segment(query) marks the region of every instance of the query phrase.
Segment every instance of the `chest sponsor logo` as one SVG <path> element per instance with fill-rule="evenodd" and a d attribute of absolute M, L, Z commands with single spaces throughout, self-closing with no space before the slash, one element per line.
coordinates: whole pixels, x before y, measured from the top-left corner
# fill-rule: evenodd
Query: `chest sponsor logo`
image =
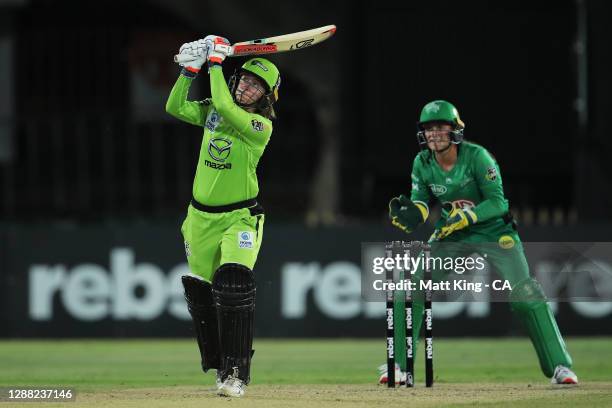
<path fill-rule="evenodd" d="M 447 191 L 447 187 L 443 185 L 434 184 L 430 184 L 429 186 L 431 191 L 435 196 L 439 196 L 445 194 Z"/>
<path fill-rule="evenodd" d="M 205 126 L 210 132 L 215 132 L 215 131 L 221 120 L 221 118 L 219 114 L 214 110 L 213 109 L 206 121 Z"/>
<path fill-rule="evenodd" d="M 221 162 L 225 162 L 228 158 L 230 154 L 233 142 L 231 140 L 224 138 L 211 138 L 208 145 L 208 150 L 210 157 L 216 161 Z"/>
<path fill-rule="evenodd" d="M 230 170 L 232 167 L 232 163 L 226 162 L 230 155 L 233 142 L 231 140 L 224 138 L 212 138 L 208 144 L 208 150 L 209 156 L 215 161 L 205 160 L 204 163 L 206 166 L 217 170 Z"/>
<path fill-rule="evenodd" d="M 218 163 L 207 160 L 205 160 L 204 163 L 206 166 L 217 170 L 231 170 L 233 164 L 229 163 Z"/>

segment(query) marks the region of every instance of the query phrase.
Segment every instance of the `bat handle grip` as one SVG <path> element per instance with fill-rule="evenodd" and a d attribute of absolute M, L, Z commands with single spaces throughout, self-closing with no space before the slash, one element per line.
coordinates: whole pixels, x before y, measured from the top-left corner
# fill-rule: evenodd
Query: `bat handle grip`
<path fill-rule="evenodd" d="M 174 62 L 177 63 L 183 63 L 193 61 L 195 58 L 193 56 L 185 54 L 177 54 L 175 55 L 174 56 Z M 234 48 L 235 47 L 231 46 L 227 55 L 227 56 L 231 57 L 234 56 Z"/>

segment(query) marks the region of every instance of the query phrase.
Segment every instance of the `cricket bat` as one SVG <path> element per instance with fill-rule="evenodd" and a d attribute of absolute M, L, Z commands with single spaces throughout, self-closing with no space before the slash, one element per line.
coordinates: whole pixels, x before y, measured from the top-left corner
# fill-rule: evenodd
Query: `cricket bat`
<path fill-rule="evenodd" d="M 227 55 L 234 57 L 250 55 L 258 55 L 275 53 L 298 50 L 317 44 L 328 39 L 336 32 L 336 25 L 329 25 L 313 29 L 289 34 L 236 43 L 231 46 L 231 52 Z M 187 62 L 193 60 L 192 55 L 178 54 L 174 56 L 175 63 Z"/>

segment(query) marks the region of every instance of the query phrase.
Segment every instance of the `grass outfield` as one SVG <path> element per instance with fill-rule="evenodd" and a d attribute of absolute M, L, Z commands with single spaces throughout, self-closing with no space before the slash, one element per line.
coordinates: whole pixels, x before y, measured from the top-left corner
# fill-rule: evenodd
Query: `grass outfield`
<path fill-rule="evenodd" d="M 527 339 L 436 339 L 434 367 L 436 383 L 431 390 L 424 387 L 423 348 L 419 348 L 416 370 L 417 388 L 389 390 L 376 385 L 377 367 L 385 361 L 384 340 L 256 340 L 251 383 L 244 400 L 231 400 L 214 396 L 214 373 L 205 375 L 199 371 L 197 347 L 194 340 L 118 340 L 38 341 L 20 340 L 0 341 L 0 387 L 15 386 L 70 386 L 77 390 L 77 402 L 64 404 L 69 407 L 189 407 L 216 406 L 283 407 L 332 407 L 409 406 L 413 407 L 468 406 L 556 407 L 565 406 L 612 407 L 612 338 L 569 338 L 568 343 L 581 384 L 576 387 L 551 386 L 539 370 L 536 355 Z M 40 403 L 45 407 L 60 406 L 54 403 Z"/>

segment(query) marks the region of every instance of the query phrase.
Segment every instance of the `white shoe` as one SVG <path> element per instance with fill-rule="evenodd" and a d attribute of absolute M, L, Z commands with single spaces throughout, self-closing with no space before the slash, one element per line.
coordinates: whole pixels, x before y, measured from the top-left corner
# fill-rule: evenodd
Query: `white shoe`
<path fill-rule="evenodd" d="M 216 373 L 216 385 L 217 389 L 220 389 L 223 384 L 223 381 L 221 375 L 221 371 L 219 368 Z"/>
<path fill-rule="evenodd" d="M 578 384 L 578 379 L 575 373 L 568 368 L 562 365 L 558 365 L 555 369 L 551 382 L 553 384 Z"/>
<path fill-rule="evenodd" d="M 238 370 L 235 366 L 233 375 L 229 375 L 221 385 L 218 390 L 218 395 L 222 396 L 233 397 L 242 397 L 245 393 L 246 388 L 246 384 L 238 376 Z"/>
<path fill-rule="evenodd" d="M 401 371 L 400 367 L 397 362 L 395 365 L 395 385 L 406 385 L 406 372 Z M 380 376 L 379 379 L 379 384 L 388 384 L 388 375 L 387 364 L 384 364 L 378 367 Z"/>

